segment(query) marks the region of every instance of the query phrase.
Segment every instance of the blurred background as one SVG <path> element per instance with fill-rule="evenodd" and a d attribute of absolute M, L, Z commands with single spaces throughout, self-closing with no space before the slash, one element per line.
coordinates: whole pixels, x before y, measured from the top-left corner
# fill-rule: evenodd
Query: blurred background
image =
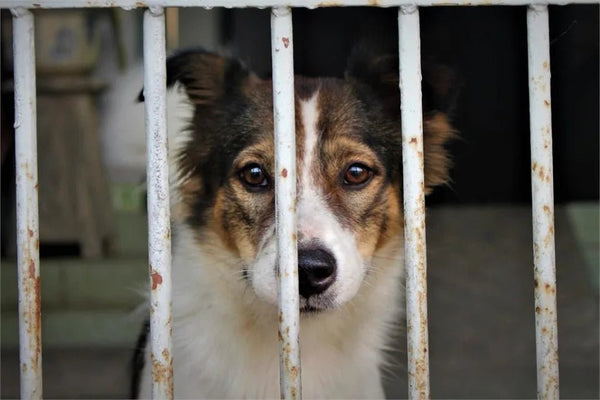
<path fill-rule="evenodd" d="M 145 209 L 145 150 L 143 106 L 134 101 L 143 84 L 141 10 L 83 9 L 77 10 L 35 10 L 37 89 L 44 394 L 46 398 L 123 398 L 129 396 L 130 358 L 146 312 L 140 306 L 147 281 L 147 233 Z M 458 93 L 451 115 L 461 137 L 449 146 L 454 162 L 451 184 L 436 190 L 428 199 L 427 219 L 431 384 L 433 398 L 532 398 L 536 396 L 535 346 L 531 231 L 526 23 L 524 7 L 434 7 L 421 9 L 422 62 L 450 66 Z M 599 203 L 599 5 L 550 6 L 554 168 L 561 394 L 565 398 L 599 398 Z M 1 154 L 2 158 L 1 317 L 1 397 L 19 397 L 18 335 L 15 224 L 12 41 L 10 12 L 1 10 Z M 396 9 L 333 8 L 316 10 L 294 9 L 295 72 L 310 76 L 343 76 L 347 56 L 355 44 L 366 39 L 394 52 L 397 47 Z M 270 76 L 269 10 L 167 9 L 167 48 L 199 46 L 239 57 L 261 76 Z M 385 386 L 389 398 L 406 397 L 405 342 L 401 334 L 390 357 Z M 186 106 L 171 101 L 168 107 L 169 119 L 175 121 L 186 113 Z M 168 125 L 173 138 L 182 121 Z"/>

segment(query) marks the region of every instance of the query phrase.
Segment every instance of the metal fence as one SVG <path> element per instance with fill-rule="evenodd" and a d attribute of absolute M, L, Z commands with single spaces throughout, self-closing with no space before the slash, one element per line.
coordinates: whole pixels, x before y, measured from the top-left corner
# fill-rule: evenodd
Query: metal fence
<path fill-rule="evenodd" d="M 419 6 L 528 5 L 527 16 L 529 59 L 530 120 L 536 339 L 539 398 L 555 399 L 559 397 L 557 322 L 554 241 L 554 222 L 548 4 L 567 4 L 569 0 L 544 1 L 516 0 L 321 0 L 164 0 L 148 1 L 122 0 L 2 0 L 0 7 L 12 9 L 14 36 L 14 60 L 17 221 L 21 377 L 21 397 L 29 399 L 42 398 L 41 309 L 39 261 L 38 195 L 36 137 L 36 85 L 34 47 L 34 16 L 29 10 L 43 8 L 118 7 L 126 8 L 147 7 L 144 17 L 144 81 L 148 156 L 149 272 L 151 292 L 151 340 L 154 398 L 173 398 L 173 367 L 171 329 L 171 263 L 165 97 L 166 92 L 164 7 L 272 7 L 271 22 L 276 170 L 288 172 L 276 175 L 276 195 L 279 277 L 281 398 L 301 398 L 301 374 L 298 339 L 299 323 L 295 197 L 296 167 L 293 66 L 292 7 L 357 6 L 398 7 L 401 112 L 402 122 L 406 289 L 409 398 L 429 399 L 426 257 L 419 17 Z M 578 0 L 577 3 L 598 3 L 590 0 Z"/>

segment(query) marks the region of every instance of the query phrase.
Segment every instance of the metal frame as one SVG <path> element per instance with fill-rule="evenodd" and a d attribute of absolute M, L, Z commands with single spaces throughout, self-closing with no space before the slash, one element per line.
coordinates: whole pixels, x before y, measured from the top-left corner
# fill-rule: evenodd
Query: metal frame
<path fill-rule="evenodd" d="M 554 244 L 554 222 L 548 21 L 547 4 L 569 4 L 571 0 L 542 0 L 531 6 L 531 0 L 287 0 L 167 0 L 147 1 L 123 0 L 3 0 L 1 8 L 11 8 L 14 18 L 15 106 L 17 185 L 17 229 L 18 251 L 21 374 L 21 394 L 23 398 L 36 399 L 42 397 L 41 360 L 41 317 L 38 224 L 35 73 L 33 15 L 28 9 L 47 8 L 114 7 L 126 8 L 149 7 L 144 16 L 144 51 L 146 120 L 148 147 L 149 272 L 151 291 L 151 314 L 153 398 L 173 398 L 173 361 L 172 357 L 169 199 L 165 102 L 165 38 L 164 7 L 273 7 L 272 20 L 273 87 L 276 154 L 276 210 L 278 241 L 280 320 L 280 358 L 281 398 L 301 398 L 301 372 L 298 340 L 299 330 L 295 193 L 296 172 L 295 145 L 293 48 L 291 7 L 367 6 L 399 7 L 400 90 L 402 109 L 407 317 L 409 398 L 429 399 L 425 216 L 424 195 L 419 18 L 418 6 L 527 5 L 530 88 L 532 201 L 533 220 L 536 334 L 539 398 L 557 399 L 559 395 L 556 293 Z M 579 4 L 597 4 L 598 0 L 578 0 Z"/>

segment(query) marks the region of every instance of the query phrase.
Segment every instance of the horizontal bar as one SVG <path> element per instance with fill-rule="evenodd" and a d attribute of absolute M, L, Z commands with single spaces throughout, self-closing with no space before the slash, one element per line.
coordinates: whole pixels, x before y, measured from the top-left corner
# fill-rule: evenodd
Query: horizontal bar
<path fill-rule="evenodd" d="M 150 303 L 151 309 L 151 353 L 153 382 L 152 387 L 152 395 L 154 399 L 173 399 L 173 369 L 171 315 L 172 302 L 171 297 L 171 239 L 169 197 L 166 110 L 166 68 L 165 23 L 164 9 L 154 7 L 144 13 L 144 90 L 147 139 L 148 224 L 149 228 L 149 268 L 151 291 Z"/>
<path fill-rule="evenodd" d="M 406 299 L 408 368 L 409 399 L 428 399 L 430 395 L 429 379 L 427 300 L 425 216 L 422 111 L 419 12 L 416 6 L 402 6 L 398 12 L 399 34 L 399 46 L 402 144 L 405 242 Z"/>
<path fill-rule="evenodd" d="M 532 209 L 534 260 L 534 283 L 536 334 L 537 372 L 538 399 L 559 399 L 558 345 L 556 291 L 553 182 L 550 69 L 548 10 L 546 6 L 530 6 L 527 11 L 530 106 L 530 114 L 532 194 Z"/>
<path fill-rule="evenodd" d="M 395 0 L 165 0 L 147 1 L 123 0 L 2 0 L 0 8 L 14 8 L 18 7 L 31 8 L 92 8 L 119 7 L 127 9 L 141 8 L 150 6 L 163 7 L 198 7 L 211 8 L 215 7 L 238 8 L 297 7 L 310 8 L 348 6 L 397 7 L 405 5 L 428 6 L 479 6 L 494 5 L 519 6 L 532 4 L 532 0 Z M 590 4 L 598 4 L 598 0 L 535 0 L 535 4 L 545 5 Z"/>
<path fill-rule="evenodd" d="M 293 51 L 292 14 L 288 7 L 273 8 L 271 18 L 271 45 L 272 51 L 275 163 L 277 255 L 279 286 L 278 294 L 279 302 L 280 382 L 280 394 L 282 399 L 301 399 L 301 375 L 299 341 L 299 304 L 297 239 L 296 191 L 296 152 Z"/>
<path fill-rule="evenodd" d="M 35 46 L 34 41 L 34 19 L 31 12 L 23 9 L 13 10 L 14 61 L 15 113 L 16 187 L 17 221 L 17 262 L 18 266 L 20 358 L 21 386 L 21 399 L 42 399 L 41 298 L 41 288 L 39 262 L 39 231 L 36 106 Z"/>

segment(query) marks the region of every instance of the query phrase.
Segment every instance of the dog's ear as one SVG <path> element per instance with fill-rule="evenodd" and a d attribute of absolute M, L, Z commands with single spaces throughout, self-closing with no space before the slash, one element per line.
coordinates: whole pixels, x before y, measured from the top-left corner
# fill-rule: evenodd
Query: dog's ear
<path fill-rule="evenodd" d="M 220 99 L 239 90 L 245 80 L 254 75 L 238 60 L 224 57 L 199 49 L 192 49 L 178 52 L 167 59 L 167 87 L 171 87 L 176 83 L 182 84 L 191 102 L 197 106 L 212 106 Z M 143 90 L 138 97 L 138 101 L 144 101 Z"/>
<path fill-rule="evenodd" d="M 422 70 L 424 157 L 425 190 L 427 194 L 431 192 L 435 186 L 448 182 L 448 174 L 451 163 L 445 144 L 457 135 L 450 123 L 448 115 L 453 111 L 456 102 L 458 90 L 457 79 L 452 69 L 446 66 L 433 63 L 424 63 Z M 350 57 L 346 73 L 346 80 L 352 84 L 368 90 L 372 94 L 379 98 L 382 103 L 384 112 L 399 122 L 400 110 L 399 69 L 398 59 L 396 55 L 382 54 L 372 49 L 377 47 L 360 45 L 355 48 Z"/>
<path fill-rule="evenodd" d="M 354 48 L 349 58 L 345 75 L 347 81 L 368 87 L 383 101 L 386 110 L 396 113 L 400 113 L 399 70 L 398 58 L 396 54 L 386 53 L 377 50 L 377 46 L 361 44 Z M 447 114 L 451 114 L 455 106 L 460 85 L 453 69 L 445 65 L 427 61 L 422 64 L 422 84 L 423 112 L 439 111 Z"/>
<path fill-rule="evenodd" d="M 397 115 L 400 111 L 400 99 L 398 85 L 398 61 L 397 57 L 393 55 L 372 50 L 372 47 L 365 44 L 360 44 L 354 48 L 350 55 L 347 65 L 345 76 L 346 80 L 360 89 L 367 89 L 381 100 L 385 112 L 391 115 Z"/>

